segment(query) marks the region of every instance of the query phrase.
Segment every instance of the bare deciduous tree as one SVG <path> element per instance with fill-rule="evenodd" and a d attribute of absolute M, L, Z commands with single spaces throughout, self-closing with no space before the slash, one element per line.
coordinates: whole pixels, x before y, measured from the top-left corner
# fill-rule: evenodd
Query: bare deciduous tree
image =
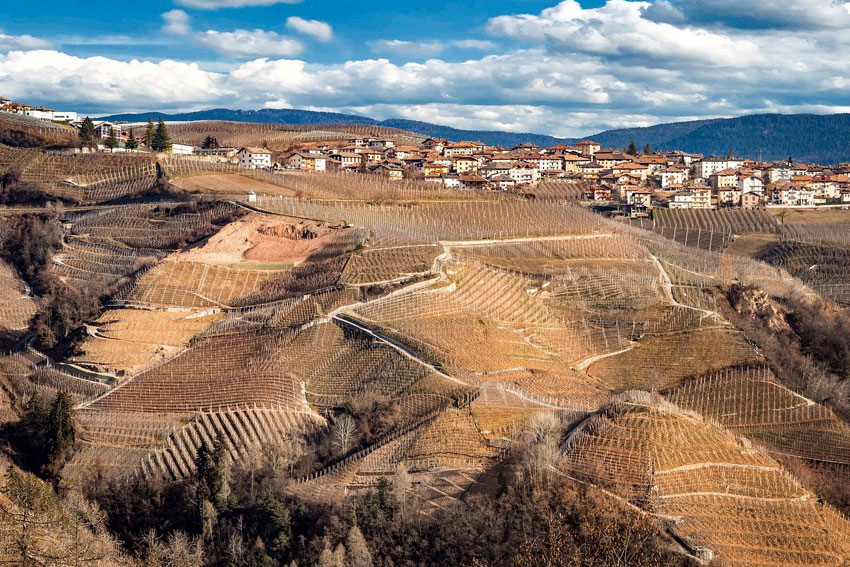
<path fill-rule="evenodd" d="M 356 422 L 348 414 L 344 414 L 333 419 L 332 432 L 333 441 L 340 454 L 345 455 L 351 448 L 355 438 L 357 427 Z"/>

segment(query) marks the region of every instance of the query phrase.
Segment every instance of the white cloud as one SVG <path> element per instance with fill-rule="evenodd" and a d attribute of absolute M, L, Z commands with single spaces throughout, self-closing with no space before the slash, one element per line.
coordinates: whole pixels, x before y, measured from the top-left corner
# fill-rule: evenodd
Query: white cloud
<path fill-rule="evenodd" d="M 7 35 L 0 30 L 0 51 L 7 51 L 15 49 L 22 49 L 26 50 L 37 49 L 42 49 L 50 47 L 50 43 L 44 40 L 28 35 Z"/>
<path fill-rule="evenodd" d="M 218 106 L 256 108 L 265 106 L 338 110 L 384 118 L 398 116 L 470 128 L 530 131 L 577 136 L 619 126 L 643 126 L 659 122 L 773 111 L 844 111 L 848 106 L 850 38 L 842 29 L 752 29 L 743 34 L 727 25 L 700 25 L 684 18 L 654 21 L 646 12 L 650 2 L 609 0 L 601 7 L 586 10 L 576 1 L 565 1 L 539 13 L 502 16 L 489 21 L 489 32 L 501 38 L 498 47 L 479 40 L 431 41 L 388 40 L 371 44 L 384 57 L 318 65 L 294 58 L 303 46 L 295 39 L 262 30 L 191 32 L 187 37 L 227 56 L 212 58 L 203 66 L 176 62 L 120 61 L 104 58 L 80 58 L 53 51 L 16 50 L 0 58 L 0 91 L 7 96 L 38 102 L 62 103 L 63 107 L 113 111 L 191 109 Z M 455 55 L 451 48 L 483 50 L 481 56 L 462 61 L 442 60 L 441 55 Z M 250 59 L 233 64 L 234 57 Z"/>
<path fill-rule="evenodd" d="M 163 26 L 163 31 L 177 35 L 187 35 L 190 31 L 190 17 L 184 10 L 174 9 L 160 15 L 165 22 Z"/>
<path fill-rule="evenodd" d="M 398 55 L 416 57 L 422 57 L 437 56 L 446 50 L 448 46 L 446 43 L 439 41 L 417 41 L 399 40 L 380 40 L 368 42 L 370 49 L 376 53 L 390 53 Z"/>
<path fill-rule="evenodd" d="M 0 57 L 0 91 L 14 99 L 29 101 L 66 101 L 70 104 L 112 110 L 123 108 L 139 109 L 153 107 L 164 109 L 202 106 L 237 94 L 219 81 L 220 75 L 202 70 L 197 64 L 167 60 L 156 63 L 136 60 L 125 62 L 102 57 L 81 58 L 50 50 L 27 51 L 13 51 Z"/>
<path fill-rule="evenodd" d="M 784 0 L 780 2 L 773 0 L 658 0 L 645 8 L 644 13 L 650 19 L 661 22 L 698 24 L 707 26 L 722 25 L 734 28 L 753 29 L 816 29 L 845 28 L 850 26 L 850 2 L 831 0 Z"/>
<path fill-rule="evenodd" d="M 303 0 L 177 0 L 177 4 L 190 8 L 205 10 L 216 10 L 226 8 L 239 8 L 248 7 L 269 6 L 277 4 L 298 4 Z"/>
<path fill-rule="evenodd" d="M 737 66 L 749 65 L 758 54 L 757 48 L 751 39 L 745 36 L 732 36 L 699 28 L 677 27 L 669 23 L 652 21 L 643 17 L 643 11 L 650 7 L 652 3 L 621 0 L 610 0 L 600 8 L 585 9 L 575 0 L 567 0 L 536 15 L 523 14 L 496 17 L 490 20 L 487 28 L 490 33 L 519 41 L 544 44 L 559 50 L 592 54 L 609 57 L 635 57 L 667 60 L 708 62 L 720 65 Z"/>
<path fill-rule="evenodd" d="M 305 35 L 324 42 L 330 41 L 333 37 L 333 28 L 328 24 L 318 20 L 309 20 L 294 16 L 287 18 L 286 27 L 292 31 Z"/>
<path fill-rule="evenodd" d="M 450 41 L 430 40 L 413 41 L 396 39 L 394 40 L 380 40 L 368 42 L 369 47 L 373 52 L 381 54 L 389 53 L 400 56 L 419 57 L 433 57 L 441 54 L 453 47 L 463 49 L 485 51 L 497 49 L 497 45 L 493 41 L 471 39 Z"/>
<path fill-rule="evenodd" d="M 467 40 L 457 40 L 452 42 L 452 45 L 459 48 L 484 51 L 489 50 L 493 50 L 497 48 L 497 44 L 491 41 L 487 40 L 465 39 Z"/>
<path fill-rule="evenodd" d="M 233 58 L 256 57 L 289 57 L 298 55 L 303 49 L 303 45 L 297 40 L 276 33 L 258 29 L 253 31 L 237 29 L 231 32 L 226 32 L 210 30 L 197 35 L 197 43 L 210 48 L 223 56 Z"/>

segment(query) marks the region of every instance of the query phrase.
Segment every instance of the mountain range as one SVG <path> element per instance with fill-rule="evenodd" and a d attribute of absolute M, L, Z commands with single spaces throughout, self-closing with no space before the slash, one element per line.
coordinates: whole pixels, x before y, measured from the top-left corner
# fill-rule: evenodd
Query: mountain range
<path fill-rule="evenodd" d="M 437 124 L 401 119 L 378 120 L 358 115 L 290 109 L 233 110 L 225 109 L 213 109 L 186 113 L 170 114 L 153 112 L 111 115 L 102 118 L 115 121 L 146 121 L 149 116 L 160 117 L 167 121 L 221 120 L 252 123 L 373 125 L 403 129 L 429 136 L 454 140 L 477 140 L 490 145 L 513 146 L 528 141 L 544 147 L 561 143 L 572 144 L 583 139 L 592 139 L 605 147 L 622 148 L 634 141 L 640 150 L 648 143 L 656 150 L 682 150 L 686 152 L 723 155 L 731 151 L 742 157 L 769 160 L 787 159 L 790 155 L 795 161 L 828 164 L 850 161 L 850 114 L 817 115 L 811 114 L 759 114 L 736 117 L 660 124 L 648 127 L 616 129 L 597 133 L 583 138 L 560 138 L 541 134 L 459 129 Z"/>

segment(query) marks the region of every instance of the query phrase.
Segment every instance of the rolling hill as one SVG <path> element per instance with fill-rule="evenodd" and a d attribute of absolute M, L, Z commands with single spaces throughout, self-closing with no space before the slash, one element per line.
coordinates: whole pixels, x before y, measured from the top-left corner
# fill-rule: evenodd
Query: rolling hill
<path fill-rule="evenodd" d="M 731 150 L 744 157 L 774 160 L 793 156 L 795 160 L 831 164 L 850 160 L 850 114 L 821 115 L 805 114 L 792 115 L 760 114 L 733 118 L 668 123 L 647 127 L 609 130 L 587 136 L 608 147 L 621 148 L 633 141 L 641 148 L 648 143 L 656 150 L 675 150 L 708 154 L 725 154 Z M 561 143 L 574 143 L 584 138 L 559 138 L 542 134 L 458 129 L 442 125 L 402 119 L 375 120 L 364 116 L 290 109 L 234 110 L 213 109 L 188 113 L 160 114 L 155 112 L 111 115 L 105 119 L 127 121 L 144 121 L 150 116 L 159 116 L 168 121 L 221 120 L 252 123 L 376 125 L 410 130 L 421 134 L 453 140 L 474 139 L 492 145 L 513 146 L 526 141 L 545 146 Z"/>

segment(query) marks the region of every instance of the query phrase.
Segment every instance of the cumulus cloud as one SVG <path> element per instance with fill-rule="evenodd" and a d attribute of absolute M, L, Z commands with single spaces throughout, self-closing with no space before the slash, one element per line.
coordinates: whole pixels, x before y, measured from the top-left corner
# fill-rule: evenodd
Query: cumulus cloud
<path fill-rule="evenodd" d="M 333 31 L 331 26 L 324 22 L 317 20 L 309 20 L 294 16 L 287 18 L 286 27 L 292 31 L 305 35 L 324 42 L 330 41 L 333 37 Z"/>
<path fill-rule="evenodd" d="M 750 29 L 814 29 L 845 28 L 850 26 L 850 2 L 831 0 L 785 0 L 781 2 L 774 0 L 658 0 L 643 9 L 644 14 L 649 20 L 676 24 L 685 23 L 708 26 L 723 25 L 733 28 Z"/>
<path fill-rule="evenodd" d="M 163 31 L 173 34 L 180 35 L 185 35 L 191 32 L 190 23 L 190 17 L 184 10 L 174 9 L 160 15 L 165 22 L 163 26 Z"/>
<path fill-rule="evenodd" d="M 269 6 L 277 4 L 298 4 L 303 0 L 177 0 L 177 4 L 190 8 L 205 10 L 216 10 L 226 8 L 239 8 L 248 7 Z"/>
<path fill-rule="evenodd" d="M 21 49 L 25 50 L 36 49 L 42 49 L 50 47 L 50 43 L 44 40 L 28 35 L 7 35 L 0 30 L 0 51 L 7 51 L 15 49 Z"/>
<path fill-rule="evenodd" d="M 525 14 L 500 16 L 490 20 L 487 27 L 490 33 L 519 41 L 546 44 L 557 50 L 587 53 L 610 57 L 634 57 L 661 60 L 712 62 L 719 65 L 746 66 L 759 54 L 751 38 L 728 35 L 701 28 L 678 27 L 666 22 L 657 22 L 643 17 L 643 13 L 652 3 L 621 0 L 610 0 L 600 8 L 585 9 L 575 0 L 567 0 L 536 15 Z"/>
<path fill-rule="evenodd" d="M 71 104 L 111 110 L 122 108 L 168 107 L 175 108 L 208 104 L 236 94 L 220 81 L 220 75 L 202 70 L 197 64 L 167 60 L 158 62 L 133 60 L 125 62 L 103 57 L 80 58 L 51 50 L 27 51 L 13 51 L 0 57 L 0 91 L 14 99 L 33 101 L 44 100 L 65 101 Z"/>
<path fill-rule="evenodd" d="M 453 47 L 463 49 L 485 51 L 497 49 L 497 45 L 493 41 L 471 39 L 447 41 L 433 40 L 412 41 L 396 39 L 392 40 L 382 40 L 372 41 L 367 44 L 374 53 L 383 54 L 389 53 L 396 55 L 414 57 L 429 57 L 438 56 Z"/>
<path fill-rule="evenodd" d="M 289 57 L 298 55 L 303 50 L 303 46 L 298 40 L 272 32 L 259 29 L 255 30 L 244 30 L 238 29 L 231 32 L 209 30 L 197 36 L 198 43 L 209 48 L 226 57 L 233 58 L 258 57 Z"/>
<path fill-rule="evenodd" d="M 596 8 L 584 8 L 576 1 L 568 0 L 535 14 L 506 15 L 490 20 L 487 30 L 499 39 L 498 46 L 480 40 L 420 41 L 389 40 L 372 43 L 376 58 L 317 65 L 295 58 L 302 47 L 297 40 L 266 31 L 194 32 L 187 36 L 230 58 L 249 60 L 233 64 L 217 63 L 216 72 L 189 63 L 137 61 L 123 62 L 105 58 L 78 58 L 55 51 L 30 51 L 20 48 L 0 57 L 0 92 L 13 97 L 54 102 L 70 108 L 117 110 L 150 109 L 193 109 L 216 106 L 255 108 L 270 106 L 344 111 L 384 118 L 398 116 L 471 128 L 535 131 L 575 137 L 618 126 L 644 126 L 660 122 L 774 111 L 845 111 L 850 80 L 845 61 L 850 60 L 850 37 L 841 29 L 750 29 L 744 34 L 729 27 L 696 23 L 683 7 L 686 0 L 667 0 L 663 20 L 647 11 L 663 3 L 611 0 Z M 451 48 L 483 50 L 482 55 L 462 61 L 450 61 Z"/>

